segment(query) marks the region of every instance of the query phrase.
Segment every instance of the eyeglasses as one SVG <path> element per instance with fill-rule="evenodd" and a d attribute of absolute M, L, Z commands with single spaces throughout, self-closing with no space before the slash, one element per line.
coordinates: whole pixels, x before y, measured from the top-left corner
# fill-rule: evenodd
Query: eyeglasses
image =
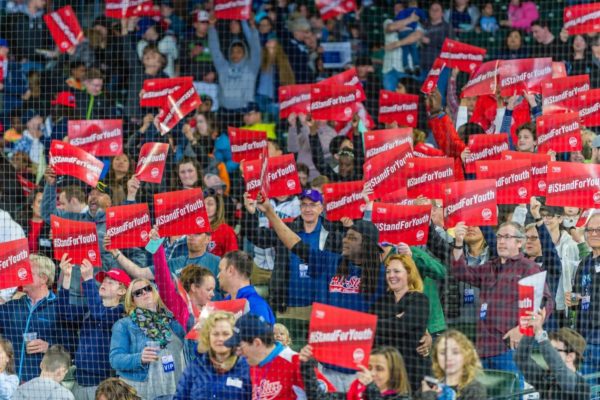
<path fill-rule="evenodd" d="M 600 235 L 600 228 L 585 228 L 584 231 L 589 234 L 598 235 Z"/>
<path fill-rule="evenodd" d="M 538 240 L 539 240 L 539 236 L 535 236 L 531 235 L 533 236 L 526 236 L 526 240 L 530 242 L 534 242 Z"/>
<path fill-rule="evenodd" d="M 550 214 L 540 214 L 541 217 L 545 219 L 550 219 L 556 217 L 558 217 L 558 215 Z"/>
<path fill-rule="evenodd" d="M 523 239 L 523 237 L 522 236 L 512 235 L 508 235 L 496 234 L 497 240 L 501 240 L 516 239 Z"/>
<path fill-rule="evenodd" d="M 146 293 L 148 293 L 152 292 L 152 288 L 153 289 L 151 285 L 146 285 L 148 286 L 143 287 L 132 292 L 132 294 L 134 298 L 138 298 L 142 296 Z"/>
<path fill-rule="evenodd" d="M 215 196 L 219 193 L 213 188 L 206 188 L 203 193 L 204 197 L 210 197 Z"/>

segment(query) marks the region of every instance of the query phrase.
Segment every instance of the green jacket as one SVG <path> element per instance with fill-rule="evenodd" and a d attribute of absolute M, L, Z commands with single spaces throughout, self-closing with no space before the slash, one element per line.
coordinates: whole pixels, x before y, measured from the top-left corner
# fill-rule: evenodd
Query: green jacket
<path fill-rule="evenodd" d="M 422 277 L 424 285 L 424 293 L 427 297 L 429 301 L 429 311 L 428 330 L 431 334 L 446 330 L 447 328 L 438 290 L 437 281 L 443 280 L 447 274 L 446 266 L 426 251 L 419 247 L 411 247 L 412 257 Z"/>

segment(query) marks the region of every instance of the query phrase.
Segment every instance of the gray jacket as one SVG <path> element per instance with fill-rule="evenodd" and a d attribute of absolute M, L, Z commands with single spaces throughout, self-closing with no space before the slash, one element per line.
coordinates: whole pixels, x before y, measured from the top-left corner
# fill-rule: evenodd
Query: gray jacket
<path fill-rule="evenodd" d="M 14 400 L 73 400 L 75 399 L 72 393 L 67 389 L 55 381 L 47 378 L 38 377 L 20 386 L 14 394 L 12 398 Z"/>

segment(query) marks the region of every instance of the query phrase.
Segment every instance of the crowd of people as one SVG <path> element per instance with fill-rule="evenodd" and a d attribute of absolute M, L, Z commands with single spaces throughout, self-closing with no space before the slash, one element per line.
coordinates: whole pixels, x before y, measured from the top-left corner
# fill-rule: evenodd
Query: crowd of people
<path fill-rule="evenodd" d="M 600 213 L 576 207 L 547 205 L 544 197 L 529 196 L 517 205 L 499 205 L 497 226 L 469 226 L 463 221 L 448 227 L 442 199 L 414 196 L 410 203 L 432 207 L 426 245 L 385 242 L 373 220 L 374 188 L 365 177 L 365 131 L 402 128 L 401 123 L 377 124 L 379 90 L 419 95 L 417 120 L 410 136 L 415 157 L 450 157 L 455 181 L 475 179 L 466 169 L 471 135 L 507 133 L 511 151 L 538 154 L 536 121 L 542 114 L 542 96 L 535 91 L 460 97 L 470 75 L 455 68 L 444 68 L 431 94 L 420 91 L 447 37 L 486 48 L 486 61 L 549 57 L 563 63 L 568 76 L 588 75 L 590 89 L 600 88 L 600 33 L 569 35 L 562 25 L 562 5 L 522 0 L 473 2 L 361 1 L 350 11 L 325 20 L 312 2 L 254 0 L 247 20 L 218 20 L 214 1 L 156 0 L 154 15 L 114 19 L 104 16 L 104 3 L 33 0 L 0 0 L 0 249 L 27 237 L 32 283 L 0 291 L 0 399 L 338 399 L 484 399 L 498 395 L 485 377 L 494 374 L 515 381 L 509 392 L 539 393 L 539 399 L 591 399 L 600 367 Z M 161 238 L 157 224 L 147 235 L 156 248 L 115 248 L 107 226 L 107 210 L 115 206 L 146 203 L 153 215 L 155 194 L 200 188 L 210 227 L 206 232 Z M 307 338 L 314 302 L 378 316 L 371 354 L 352 369 L 319 361 L 319 353 Z M 49 155 L 51 141 L 68 141 L 70 120 L 122 120 L 123 154 L 100 158 L 105 167 L 95 188 L 53 169 Z M 353 67 L 366 99 L 350 119 L 316 120 L 309 112 L 280 117 L 279 88 L 287 85 L 314 84 Z M 296 194 L 267 198 L 265 190 L 251 194 L 244 180 L 244 164 L 234 160 L 228 126 L 266 132 L 268 159 L 293 153 L 300 187 Z M 164 135 L 157 121 L 158 108 L 139 106 L 145 81 L 152 79 L 191 76 L 202 103 Z M 51 217 L 96 224 L 101 269 L 90 258 L 74 264 L 72 254 L 55 255 L 51 224 Z M 323 185 L 361 181 L 362 217 L 328 218 Z M 84 39 L 63 53 L 54 42 L 43 16 L 69 3 L 83 26 Z M 168 143 L 170 149 L 161 183 L 144 182 L 134 171 L 144 143 Z M 582 150 L 563 152 L 544 149 L 552 161 L 600 165 L 600 137 L 592 127 L 581 127 Z M 519 315 L 519 279 L 546 271 L 541 305 L 524 318 Z M 214 307 L 219 301 L 245 299 L 247 306 L 242 316 Z"/>

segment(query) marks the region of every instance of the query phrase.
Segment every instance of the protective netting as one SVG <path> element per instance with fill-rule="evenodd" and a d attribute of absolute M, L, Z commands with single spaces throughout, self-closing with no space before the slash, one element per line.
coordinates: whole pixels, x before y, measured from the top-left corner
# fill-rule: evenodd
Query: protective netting
<path fill-rule="evenodd" d="M 381 399 L 600 399 L 600 217 L 594 212 L 600 202 L 600 4 L 577 1 L 521 1 L 318 0 L 314 2 L 227 0 L 77 0 L 0 0 L 0 290 L 0 399 Z"/>

